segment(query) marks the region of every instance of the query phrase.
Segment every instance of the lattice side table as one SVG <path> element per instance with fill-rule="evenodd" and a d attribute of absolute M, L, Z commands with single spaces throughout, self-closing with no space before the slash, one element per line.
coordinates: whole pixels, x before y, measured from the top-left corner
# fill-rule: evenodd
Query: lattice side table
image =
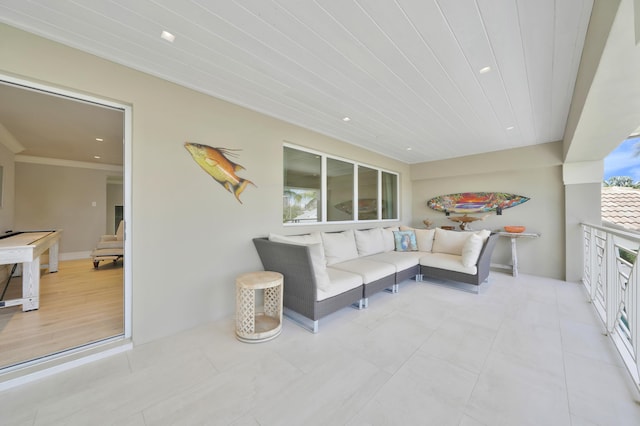
<path fill-rule="evenodd" d="M 282 311 L 283 275 L 276 272 L 264 271 L 241 274 L 236 279 L 236 337 L 243 342 L 261 342 L 273 339 L 280 334 L 282 325 Z M 261 311 L 256 309 L 256 292 L 262 290 L 264 303 Z"/>

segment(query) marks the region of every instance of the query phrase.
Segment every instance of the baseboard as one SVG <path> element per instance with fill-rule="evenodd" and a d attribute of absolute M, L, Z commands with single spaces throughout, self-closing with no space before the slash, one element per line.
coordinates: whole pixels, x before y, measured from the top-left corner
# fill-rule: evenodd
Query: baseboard
<path fill-rule="evenodd" d="M 74 252 L 60 253 L 59 256 L 59 260 L 63 261 L 67 260 L 71 260 L 88 259 L 90 258 L 91 251 L 80 251 L 78 252 Z"/>

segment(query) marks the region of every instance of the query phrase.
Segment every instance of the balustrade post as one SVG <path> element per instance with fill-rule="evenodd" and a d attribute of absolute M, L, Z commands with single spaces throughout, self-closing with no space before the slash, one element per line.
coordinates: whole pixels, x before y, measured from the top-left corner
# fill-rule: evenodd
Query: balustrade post
<path fill-rule="evenodd" d="M 617 283 L 617 271 L 614 236 L 608 233 L 606 235 L 606 250 L 604 254 L 605 258 L 604 264 L 606 265 L 606 279 L 605 283 L 606 289 L 605 291 L 607 300 L 605 301 L 606 311 L 606 329 L 610 334 L 614 331 L 617 313 L 620 302 L 620 291 L 619 286 Z"/>
<path fill-rule="evenodd" d="M 640 314 L 638 311 L 640 308 L 640 291 L 637 286 L 640 282 L 640 275 L 637 257 L 640 253 L 636 253 L 636 259 L 634 262 L 631 272 L 628 284 L 629 300 L 632 305 L 628 307 L 627 312 L 630 330 L 632 351 L 635 359 L 636 369 L 637 374 L 635 377 L 636 381 L 640 378 L 640 358 L 638 354 L 640 334 Z M 638 386 L 639 382 L 635 384 Z"/>
<path fill-rule="evenodd" d="M 589 228 L 589 260 L 588 258 L 589 266 L 589 286 L 588 288 L 590 300 L 593 304 L 596 294 L 597 282 L 599 272 L 598 265 L 597 253 L 596 238 L 596 230 L 590 227 Z"/>

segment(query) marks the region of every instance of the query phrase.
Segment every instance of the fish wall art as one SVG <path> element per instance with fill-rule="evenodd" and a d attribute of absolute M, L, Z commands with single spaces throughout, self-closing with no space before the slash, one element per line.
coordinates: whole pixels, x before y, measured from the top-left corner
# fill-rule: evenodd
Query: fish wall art
<path fill-rule="evenodd" d="M 238 202 L 242 203 L 239 197 L 248 184 L 257 186 L 249 180 L 237 176 L 236 171 L 245 170 L 244 167 L 231 161 L 228 157 L 237 157 L 236 151 L 241 151 L 236 149 L 216 148 L 206 145 L 195 143 L 185 142 L 185 147 L 189 152 L 198 165 L 226 189 L 234 195 Z"/>

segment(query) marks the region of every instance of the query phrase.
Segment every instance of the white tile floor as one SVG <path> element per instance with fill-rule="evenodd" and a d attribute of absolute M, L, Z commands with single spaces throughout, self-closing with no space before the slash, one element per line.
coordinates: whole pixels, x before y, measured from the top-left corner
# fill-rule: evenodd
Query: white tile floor
<path fill-rule="evenodd" d="M 406 281 L 398 294 L 381 293 L 371 298 L 369 308 L 362 311 L 346 308 L 321 321 L 319 334 L 311 334 L 286 319 L 281 336 L 270 342 L 249 345 L 235 340 L 233 317 L 135 348 L 131 351 L 0 393 L 0 425 L 157 425 L 168 424 L 191 425 L 459 425 L 463 426 L 524 425 L 640 425 L 640 400 L 609 339 L 601 334 L 602 328 L 580 285 L 525 275 L 515 278 L 495 271 L 478 295 L 436 285 Z"/>

